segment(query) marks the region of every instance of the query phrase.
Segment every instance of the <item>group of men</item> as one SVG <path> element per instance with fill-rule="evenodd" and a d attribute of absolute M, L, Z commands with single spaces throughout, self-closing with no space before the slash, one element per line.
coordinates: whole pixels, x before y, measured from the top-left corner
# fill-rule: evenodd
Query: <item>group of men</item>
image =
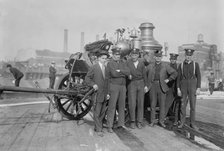
<path fill-rule="evenodd" d="M 162 51 L 154 51 L 154 57 L 155 61 L 147 66 L 145 66 L 144 60 L 140 56 L 140 49 L 132 49 L 129 60 L 124 61 L 121 57 L 121 52 L 119 48 L 114 48 L 112 51 L 112 59 L 108 61 L 109 54 L 105 51 L 101 51 L 96 54 L 98 62 L 91 67 L 85 78 L 86 83 L 93 87 L 96 90 L 94 110 L 95 131 L 99 136 L 103 136 L 103 120 L 106 116 L 108 131 L 109 133 L 113 133 L 115 111 L 118 105 L 118 122 L 116 127 L 121 128 L 125 128 L 125 107 L 126 93 L 127 91 L 128 106 L 130 118 L 130 128 L 135 129 L 137 126 L 140 130 L 143 126 L 144 101 L 150 101 L 151 121 L 150 126 L 154 126 L 156 123 L 156 113 L 157 101 L 159 104 L 159 126 L 166 127 L 165 123 L 165 118 L 174 100 L 179 100 L 177 104 L 174 125 L 178 125 L 178 128 L 182 128 L 186 119 L 186 107 L 189 100 L 190 104 L 190 126 L 195 129 L 195 113 L 196 95 L 200 93 L 201 77 L 199 65 L 197 62 L 192 61 L 193 49 L 185 49 L 185 60 L 178 66 L 176 62 L 178 54 L 170 54 L 170 64 L 162 62 Z M 145 95 L 149 90 L 149 99 L 144 99 Z M 109 100 L 107 112 L 105 112 L 107 100 Z"/>

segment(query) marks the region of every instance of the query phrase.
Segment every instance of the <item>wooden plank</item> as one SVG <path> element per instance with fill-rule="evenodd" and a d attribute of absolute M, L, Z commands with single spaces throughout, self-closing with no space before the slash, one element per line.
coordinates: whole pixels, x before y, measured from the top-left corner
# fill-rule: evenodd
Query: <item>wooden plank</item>
<path fill-rule="evenodd" d="M 39 113 L 43 112 L 43 108 L 38 107 L 36 110 L 30 106 L 25 106 L 27 107 L 22 107 L 27 109 L 27 111 L 13 124 L 9 128 L 5 133 L 5 134 L 1 139 L 1 143 L 4 144 L 4 148 L 2 149 L 13 150 L 22 151 L 26 150 L 30 140 L 32 140 L 33 134 L 34 133 L 40 119 L 40 117 L 36 116 L 37 114 L 42 115 Z M 38 108 L 38 113 L 37 111 Z"/>

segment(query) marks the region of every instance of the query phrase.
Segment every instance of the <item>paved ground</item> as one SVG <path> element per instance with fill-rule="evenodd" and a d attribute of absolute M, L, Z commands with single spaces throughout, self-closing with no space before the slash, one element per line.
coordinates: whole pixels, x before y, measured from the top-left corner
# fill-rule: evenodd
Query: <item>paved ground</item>
<path fill-rule="evenodd" d="M 106 132 L 104 137 L 100 137 L 95 134 L 93 130 L 93 121 L 90 115 L 87 115 L 84 120 L 78 122 L 76 121 L 69 121 L 65 119 L 61 120 L 61 116 L 56 112 L 48 113 L 47 110 L 48 106 L 45 98 L 35 98 L 29 99 L 20 98 L 16 99 L 8 99 L 0 100 L 0 151 L 31 151 L 35 150 L 40 151 L 95 151 L 150 151 L 164 150 L 177 151 L 189 151 L 212 150 L 211 148 L 207 148 L 203 145 L 197 145 L 171 131 L 166 130 L 158 126 L 152 128 L 146 125 L 143 129 L 139 130 L 139 129 L 132 130 L 128 129 L 115 130 L 115 133 L 111 134 Z M 196 118 L 205 121 L 208 115 L 212 116 L 209 122 L 214 122 L 213 117 L 217 116 L 216 124 L 223 124 L 222 114 L 221 117 L 219 112 L 223 113 L 223 106 L 219 106 L 224 103 L 222 99 L 217 100 L 212 103 L 210 99 L 200 99 L 197 106 L 198 110 L 202 114 Z M 213 150 L 221 150 L 221 148 L 212 146 Z M 202 104 L 209 104 L 210 108 L 206 105 Z"/>

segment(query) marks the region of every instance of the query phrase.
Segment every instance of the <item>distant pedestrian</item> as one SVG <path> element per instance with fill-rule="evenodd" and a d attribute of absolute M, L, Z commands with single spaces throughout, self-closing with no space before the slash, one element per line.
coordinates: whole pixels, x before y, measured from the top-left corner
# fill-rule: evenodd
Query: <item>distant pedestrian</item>
<path fill-rule="evenodd" d="M 130 126 L 133 130 L 135 128 L 135 124 L 140 130 L 142 127 L 143 122 L 144 104 L 144 98 L 145 92 L 149 91 L 146 83 L 147 79 L 145 65 L 143 61 L 139 59 L 140 54 L 140 50 L 138 49 L 132 49 L 131 54 L 130 53 L 131 58 L 127 61 L 127 65 L 130 71 L 131 75 L 130 82 L 128 85 L 128 101 L 130 118 L 131 124 L 130 122 Z"/>
<path fill-rule="evenodd" d="M 209 88 L 210 95 L 212 95 L 214 90 L 215 84 L 215 78 L 213 70 L 210 74 L 210 76 L 208 76 Z"/>
<path fill-rule="evenodd" d="M 148 75 L 147 80 L 150 98 L 151 104 L 151 122 L 150 126 L 154 126 L 156 122 L 155 115 L 157 102 L 159 102 L 160 113 L 159 114 L 159 123 L 162 127 L 166 127 L 165 123 L 164 125 L 165 115 L 165 109 L 166 93 L 168 92 L 169 88 L 167 84 L 170 81 L 175 80 L 177 76 L 177 72 L 173 68 L 166 64 L 162 62 L 161 63 L 162 55 L 162 51 L 155 51 L 154 55 L 155 63 L 151 63 L 147 68 L 146 70 Z"/>
<path fill-rule="evenodd" d="M 24 75 L 21 71 L 14 67 L 13 68 L 11 64 L 7 64 L 7 66 L 6 66 L 12 74 L 14 76 L 15 80 L 15 86 L 18 87 L 19 87 L 20 81 L 23 77 Z"/>
<path fill-rule="evenodd" d="M 185 49 L 185 58 L 184 62 L 181 63 L 178 68 L 178 73 L 177 84 L 178 96 L 180 96 L 182 97 L 181 102 L 181 119 L 180 124 L 178 127 L 178 128 L 182 128 L 184 126 L 186 119 L 186 108 L 189 100 L 190 106 L 190 126 L 195 129 L 196 129 L 195 122 L 195 115 L 196 101 L 196 97 L 199 93 L 200 95 L 201 80 L 201 76 L 199 64 L 196 62 L 192 61 L 192 57 L 195 50 L 193 49 Z"/>
<path fill-rule="evenodd" d="M 57 71 L 55 67 L 55 62 L 53 61 L 52 60 L 51 65 L 49 68 L 49 88 L 54 89 L 54 86 L 56 77 L 56 73 Z"/>
<path fill-rule="evenodd" d="M 85 78 L 86 83 L 91 86 L 93 87 L 96 92 L 96 98 L 94 106 L 94 118 L 95 126 L 94 130 L 96 131 L 97 135 L 102 137 L 103 135 L 103 120 L 105 116 L 106 100 L 110 99 L 109 98 L 108 89 L 108 79 L 106 73 L 106 62 L 109 55 L 107 52 L 100 52 L 96 54 L 98 62 L 91 67 L 88 72 Z"/>

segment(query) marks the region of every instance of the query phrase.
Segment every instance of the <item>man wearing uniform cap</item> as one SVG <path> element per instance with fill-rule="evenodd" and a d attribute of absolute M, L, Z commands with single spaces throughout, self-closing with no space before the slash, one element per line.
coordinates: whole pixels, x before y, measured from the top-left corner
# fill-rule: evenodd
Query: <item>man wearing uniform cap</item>
<path fill-rule="evenodd" d="M 56 73 L 57 71 L 55 67 L 55 63 L 56 62 L 52 61 L 50 66 L 49 69 L 49 88 L 54 89 L 54 86 L 56 77 Z"/>
<path fill-rule="evenodd" d="M 168 90 L 165 103 L 165 116 L 169 116 L 167 115 L 171 112 L 169 112 L 171 109 L 172 104 L 174 103 L 175 107 L 175 109 L 173 112 L 175 112 L 175 118 L 174 125 L 176 125 L 178 120 L 178 110 L 177 111 L 176 109 L 178 109 L 178 104 L 180 105 L 179 98 L 177 94 L 176 79 L 176 78 L 173 80 L 168 82 L 167 84 L 169 88 L 169 92 Z M 172 67 L 177 72 L 178 67 L 177 64 L 177 58 L 179 55 L 174 53 L 170 53 L 170 65 L 169 63 L 170 67 Z M 175 103 L 174 101 L 175 99 Z"/>
<path fill-rule="evenodd" d="M 196 128 L 195 123 L 195 116 L 196 98 L 196 94 L 197 96 L 200 92 L 201 82 L 201 75 L 199 65 L 197 62 L 192 61 L 193 54 L 195 50 L 193 49 L 187 49 L 189 48 L 185 49 L 185 58 L 184 62 L 179 65 L 178 70 L 177 86 L 178 92 L 178 96 L 180 96 L 182 97 L 181 102 L 181 117 L 180 124 L 178 127 L 178 128 L 182 128 L 185 123 L 186 119 L 186 109 L 188 101 L 189 99 L 190 107 L 190 125 L 192 128 Z"/>
<path fill-rule="evenodd" d="M 143 120 L 144 106 L 144 95 L 148 90 L 146 82 L 147 80 L 146 71 L 144 63 L 142 60 L 139 60 L 140 50 L 135 48 L 131 50 L 131 54 L 130 55 L 131 57 L 132 58 L 127 61 L 127 65 L 130 71 L 131 76 L 130 78 L 130 82 L 128 85 L 128 101 L 130 118 L 131 124 L 130 122 L 130 126 L 133 130 L 135 128 L 135 124 L 140 130 L 142 127 Z M 136 113 L 136 108 L 137 110 L 137 115 Z"/>
<path fill-rule="evenodd" d="M 113 58 L 112 60 L 108 62 L 107 67 L 108 70 L 107 71 L 109 83 L 109 90 L 110 98 L 108 106 L 107 114 L 107 118 L 108 132 L 113 133 L 112 127 L 113 127 L 114 118 L 116 106 L 116 105 L 118 101 L 118 123 L 117 127 L 120 128 L 125 128 L 125 109 L 126 89 L 126 78 L 129 77 L 130 77 L 130 73 L 129 68 L 128 68 L 126 63 L 121 60 L 121 52 L 119 48 L 116 48 L 112 49 Z"/>
<path fill-rule="evenodd" d="M 175 80 L 176 76 L 177 78 L 177 73 L 173 68 L 166 64 L 161 62 L 162 56 L 162 51 L 155 51 L 154 54 L 155 63 L 151 63 L 148 67 L 147 65 L 147 76 L 148 74 L 147 80 L 150 98 L 151 104 L 151 122 L 150 126 L 154 126 L 156 122 L 155 116 L 157 101 L 159 101 L 160 112 L 159 115 L 159 123 L 162 127 L 166 127 L 164 123 L 165 117 L 165 106 L 166 94 L 169 89 L 168 85 L 166 84 L 170 81 Z"/>
<path fill-rule="evenodd" d="M 94 105 L 94 117 L 95 127 L 94 129 L 98 136 L 103 136 L 103 119 L 105 115 L 106 101 L 107 100 L 109 99 L 108 88 L 108 79 L 106 73 L 106 62 L 109 55 L 107 52 L 103 51 L 99 52 L 96 53 L 96 54 L 98 61 L 98 62 L 91 67 L 88 72 L 85 78 L 86 83 L 91 86 L 93 87 L 96 92 L 95 95 L 95 99 L 97 100 L 94 100 L 95 104 Z"/>
<path fill-rule="evenodd" d="M 11 64 L 7 64 L 7 66 L 6 66 L 12 74 L 14 76 L 15 80 L 15 86 L 18 87 L 19 87 L 20 81 L 23 77 L 24 75 L 21 71 L 14 67 L 13 68 Z"/>

